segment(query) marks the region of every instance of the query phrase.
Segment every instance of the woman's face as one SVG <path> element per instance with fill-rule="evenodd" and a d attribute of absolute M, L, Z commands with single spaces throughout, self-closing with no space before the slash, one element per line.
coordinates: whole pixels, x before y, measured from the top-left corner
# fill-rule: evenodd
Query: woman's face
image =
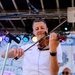
<path fill-rule="evenodd" d="M 33 26 L 33 32 L 35 36 L 36 36 L 38 40 L 45 36 L 45 32 L 49 33 L 48 32 L 48 29 L 44 22 L 35 22 Z"/>

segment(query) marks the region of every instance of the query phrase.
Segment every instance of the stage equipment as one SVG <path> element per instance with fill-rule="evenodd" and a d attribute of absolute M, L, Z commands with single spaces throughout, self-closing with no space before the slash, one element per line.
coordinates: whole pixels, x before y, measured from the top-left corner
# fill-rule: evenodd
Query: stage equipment
<path fill-rule="evenodd" d="M 5 57 L 2 69 L 1 74 L 2 75 L 4 74 L 5 67 L 7 58 L 8 58 L 8 53 L 11 42 L 13 39 L 16 43 L 20 43 L 21 42 L 17 39 L 16 38 L 16 37 L 11 34 L 6 30 L 3 30 L 6 35 L 9 36 L 10 40 L 7 45 Z"/>
<path fill-rule="evenodd" d="M 37 41 L 37 37 L 36 36 L 32 36 L 31 38 L 33 42 L 36 42 Z"/>
<path fill-rule="evenodd" d="M 0 36 L 0 43 L 3 39 L 2 36 Z"/>
<path fill-rule="evenodd" d="M 34 11 L 32 12 L 38 14 L 39 12 L 40 11 L 36 8 L 29 2 L 30 3 L 27 3 L 28 5 L 31 9 L 31 11 Z"/>
<path fill-rule="evenodd" d="M 24 42 L 28 42 L 29 40 L 29 36 L 28 35 L 24 35 L 23 40 Z"/>

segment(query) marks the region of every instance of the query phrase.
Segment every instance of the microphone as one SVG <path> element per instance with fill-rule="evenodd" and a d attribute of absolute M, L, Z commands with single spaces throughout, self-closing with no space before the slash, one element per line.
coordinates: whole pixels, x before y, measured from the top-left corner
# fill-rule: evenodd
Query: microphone
<path fill-rule="evenodd" d="M 15 42 L 19 44 L 20 42 L 18 39 L 6 30 L 3 30 L 5 35 L 8 35 L 10 38 L 11 39 L 15 41 Z"/>
<path fill-rule="evenodd" d="M 39 10 L 34 7 L 31 3 L 27 3 L 30 8 L 38 14 L 39 12 Z"/>

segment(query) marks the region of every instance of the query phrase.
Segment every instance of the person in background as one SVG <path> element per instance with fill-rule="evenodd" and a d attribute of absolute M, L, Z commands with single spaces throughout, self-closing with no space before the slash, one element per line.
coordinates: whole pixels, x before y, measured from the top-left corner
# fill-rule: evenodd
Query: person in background
<path fill-rule="evenodd" d="M 27 51 L 23 51 L 25 50 L 31 46 L 33 45 L 31 43 L 21 46 L 23 47 L 17 48 L 13 48 L 9 50 L 8 54 L 8 58 L 13 58 L 17 57 L 18 59 L 22 56 L 24 57 L 23 60 L 23 66 L 22 64 L 23 68 L 23 74 L 21 75 L 58 75 L 59 67 L 61 66 L 62 60 L 62 53 L 61 44 L 59 40 L 57 40 L 58 38 L 56 33 L 54 32 L 53 32 L 49 34 L 49 46 L 47 49 L 46 47 L 41 49 L 42 48 L 38 48 L 42 46 L 39 46 L 40 41 L 28 50 Z M 43 37 L 47 35 L 44 33 L 48 33 L 48 28 L 44 20 L 40 18 L 36 18 L 33 22 L 33 27 L 32 25 L 33 30 L 33 34 L 37 37 L 37 40 L 39 40 L 43 38 Z M 2 54 L 3 59 L 5 56 L 6 51 L 5 50 Z"/>
<path fill-rule="evenodd" d="M 70 69 L 66 67 L 66 68 L 63 69 L 62 74 L 63 75 L 72 75 L 72 74 Z"/>

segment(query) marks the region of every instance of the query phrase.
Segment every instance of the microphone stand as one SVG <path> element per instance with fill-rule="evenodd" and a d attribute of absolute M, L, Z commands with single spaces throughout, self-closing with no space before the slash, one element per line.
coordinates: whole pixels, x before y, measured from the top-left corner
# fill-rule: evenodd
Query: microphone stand
<path fill-rule="evenodd" d="M 6 61 L 7 61 L 9 48 L 11 43 L 11 39 L 10 38 L 8 45 L 7 43 L 7 47 L 5 57 L 2 69 L 1 75 L 5 74 L 4 73 Z"/>

